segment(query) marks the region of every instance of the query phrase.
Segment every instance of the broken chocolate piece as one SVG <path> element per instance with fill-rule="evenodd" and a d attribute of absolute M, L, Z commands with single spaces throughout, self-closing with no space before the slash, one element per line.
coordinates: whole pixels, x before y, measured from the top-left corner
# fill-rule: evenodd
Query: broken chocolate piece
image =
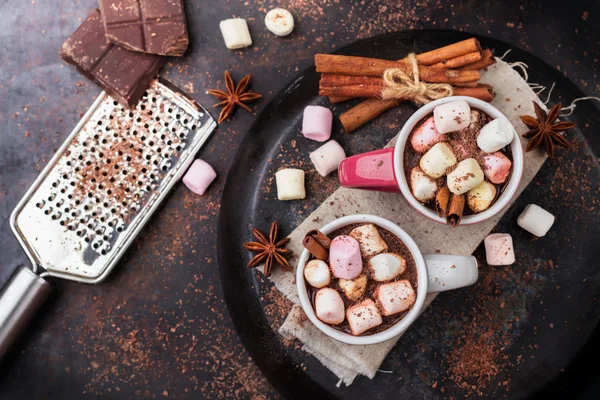
<path fill-rule="evenodd" d="M 99 0 L 99 4 L 102 15 L 106 37 L 111 42 L 117 44 L 130 50 L 153 54 L 173 56 L 180 56 L 184 54 L 188 47 L 189 42 L 183 4 L 183 0 Z"/>
<path fill-rule="evenodd" d="M 95 9 L 73 34 L 70 38 L 63 43 L 60 52 L 60 57 L 68 63 L 73 65 L 84 75 L 93 81 L 120 103 L 129 107 L 134 107 L 145 92 L 151 81 L 157 74 L 166 59 L 162 56 L 152 55 L 130 51 L 107 42 L 105 38 L 99 9 Z"/>

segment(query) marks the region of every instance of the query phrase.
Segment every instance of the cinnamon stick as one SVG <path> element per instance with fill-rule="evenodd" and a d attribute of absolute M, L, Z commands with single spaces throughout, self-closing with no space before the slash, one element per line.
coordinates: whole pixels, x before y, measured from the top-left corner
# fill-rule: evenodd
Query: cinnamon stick
<path fill-rule="evenodd" d="M 454 96 L 467 96 L 476 98 L 489 103 L 493 101 L 493 90 L 488 87 L 478 87 L 473 88 L 467 87 L 454 87 Z"/>
<path fill-rule="evenodd" d="M 369 99 L 360 103 L 346 112 L 342 114 L 339 118 L 346 132 L 350 133 L 357 129 L 366 122 L 374 119 L 386 111 L 397 106 L 399 103 L 395 100 L 387 100 L 385 101 L 377 99 Z"/>
<path fill-rule="evenodd" d="M 353 97 L 334 96 L 330 96 L 329 99 L 332 104 L 335 104 L 347 101 L 353 99 Z"/>
<path fill-rule="evenodd" d="M 366 85 L 385 86 L 383 79 L 374 77 L 360 76 L 341 75 L 335 74 L 322 74 L 319 83 L 320 87 L 334 86 L 347 86 L 362 85 Z"/>
<path fill-rule="evenodd" d="M 383 86 L 378 84 L 376 85 L 359 84 L 357 85 L 335 86 L 329 87 L 319 87 L 319 96 L 333 96 L 360 97 L 374 99 L 381 99 L 381 93 L 383 89 Z M 459 96 L 467 96 L 474 97 L 487 102 L 491 102 L 493 99 L 491 89 L 483 87 L 477 87 L 473 88 L 469 87 L 454 87 L 454 95 Z"/>
<path fill-rule="evenodd" d="M 408 61 L 393 61 L 370 58 L 339 55 L 323 54 L 316 54 L 314 59 L 317 72 L 326 73 L 361 76 L 381 77 L 387 69 L 395 68 L 399 68 L 409 75 L 412 75 L 412 67 Z M 419 66 L 419 71 L 420 79 L 425 82 L 440 83 L 468 82 L 475 80 L 479 80 L 480 76 L 479 72 L 475 70 L 470 70 L 466 71 L 437 69 Z"/>
<path fill-rule="evenodd" d="M 466 71 L 467 70 L 477 70 L 486 69 L 490 66 L 496 63 L 495 58 L 492 53 L 490 49 L 485 49 L 482 54 L 482 58 L 480 61 L 458 68 L 458 70 Z"/>
<path fill-rule="evenodd" d="M 311 236 L 306 236 L 302 242 L 303 246 L 315 257 L 320 260 L 327 260 L 328 256 L 328 252 L 316 239 Z"/>
<path fill-rule="evenodd" d="M 326 235 L 319 230 L 315 229 L 308 231 L 305 236 L 309 236 L 315 239 L 323 248 L 328 249 L 330 248 L 331 239 Z"/>
<path fill-rule="evenodd" d="M 465 195 L 455 195 L 453 194 L 450 200 L 447 217 L 447 224 L 451 225 L 454 227 L 458 226 L 462 218 L 464 212 L 465 200 Z"/>
<path fill-rule="evenodd" d="M 458 57 L 468 53 L 481 52 L 481 47 L 478 40 L 475 38 L 472 38 L 459 42 L 423 53 L 416 55 L 418 63 L 427 66 L 435 64 L 442 61 Z"/>
<path fill-rule="evenodd" d="M 481 60 L 482 58 L 482 51 L 477 51 L 475 52 L 469 53 L 453 58 L 441 61 L 441 62 L 431 65 L 431 68 L 445 69 L 446 68 L 457 68 L 462 67 L 466 65 L 472 64 Z"/>
<path fill-rule="evenodd" d="M 478 81 L 470 81 L 472 82 L 468 82 L 454 83 L 453 85 L 457 87 L 477 87 L 478 85 Z"/>
<path fill-rule="evenodd" d="M 448 211 L 449 200 L 451 195 L 448 186 L 443 186 L 439 191 L 436 196 L 436 202 L 435 200 L 436 209 L 438 213 L 439 217 L 443 218 L 447 217 Z"/>

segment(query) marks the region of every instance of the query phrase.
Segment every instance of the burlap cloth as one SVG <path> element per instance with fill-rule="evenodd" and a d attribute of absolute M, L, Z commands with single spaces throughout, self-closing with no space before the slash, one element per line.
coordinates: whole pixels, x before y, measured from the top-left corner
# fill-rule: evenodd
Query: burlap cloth
<path fill-rule="evenodd" d="M 439 251 L 443 254 L 471 254 L 502 217 L 503 212 L 484 222 L 474 225 L 453 229 L 430 220 L 418 213 L 409 205 L 401 194 L 386 193 L 339 188 L 290 234 L 291 241 L 288 247 L 299 255 L 303 249 L 301 242 L 305 233 L 339 217 L 359 213 L 373 214 L 391 220 L 403 228 L 418 244 L 423 253 Z M 297 337 L 304 345 L 304 349 L 319 360 L 339 378 L 339 383 L 351 384 L 359 373 L 373 379 L 385 357 L 402 335 L 379 344 L 361 346 L 345 344 L 330 338 L 317 329 L 303 314 L 297 294 L 294 274 L 275 269 L 270 278 L 281 292 L 295 304 L 278 332 L 288 338 Z M 518 117 L 525 114 L 534 115 L 532 100 L 542 103 L 524 79 L 506 62 L 499 60 L 488 71 L 482 72 L 482 81 L 493 85 L 496 95 L 492 104 L 506 115 L 514 125 L 519 134 L 526 132 L 527 128 Z M 545 153 L 538 151 L 526 153 L 523 176 L 517 195 L 527 186 L 545 161 Z M 427 296 L 423 310 L 432 302 L 436 295 L 432 294 Z"/>

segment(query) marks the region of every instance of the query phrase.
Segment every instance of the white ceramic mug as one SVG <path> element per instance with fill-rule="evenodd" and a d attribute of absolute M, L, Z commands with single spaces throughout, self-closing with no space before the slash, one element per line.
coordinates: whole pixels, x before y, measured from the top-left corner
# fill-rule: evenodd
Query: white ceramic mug
<path fill-rule="evenodd" d="M 427 294 L 459 288 L 474 284 L 478 277 L 478 267 L 476 259 L 472 256 L 448 255 L 435 254 L 431 255 L 422 254 L 415 242 L 405 231 L 389 220 L 377 216 L 362 214 L 358 214 L 339 218 L 323 226 L 320 231 L 327 235 L 338 229 L 351 224 L 364 224 L 371 223 L 387 230 L 398 237 L 408 248 L 415 262 L 418 282 L 416 301 L 411 310 L 398 322 L 384 331 L 375 334 L 362 336 L 355 336 L 333 328 L 318 319 L 313 308 L 304 276 L 304 268 L 310 257 L 308 250 L 304 249 L 300 256 L 296 272 L 296 282 L 300 301 L 305 313 L 313 324 L 323 332 L 334 339 L 350 344 L 363 345 L 380 343 L 396 336 L 405 331 L 417 318 L 421 311 Z"/>
<path fill-rule="evenodd" d="M 431 113 L 436 106 L 445 103 L 458 100 L 464 100 L 472 107 L 482 110 L 494 119 L 505 116 L 504 114 L 490 104 L 475 98 L 463 96 L 454 96 L 440 99 L 425 105 L 418 109 L 408 120 L 401 129 L 396 143 L 394 147 L 348 157 L 339 164 L 338 174 L 341 186 L 373 190 L 393 192 L 401 192 L 413 208 L 425 216 L 435 221 L 446 224 L 446 219 L 441 217 L 434 211 L 418 201 L 412 194 L 404 172 L 404 151 L 411 133 L 418 122 Z M 490 208 L 480 213 L 464 216 L 461 220 L 460 225 L 470 225 L 489 219 L 507 206 L 517 190 L 523 173 L 524 158 L 523 151 L 519 137 L 515 136 L 510 145 L 513 159 L 512 172 L 508 183 L 503 192 Z"/>

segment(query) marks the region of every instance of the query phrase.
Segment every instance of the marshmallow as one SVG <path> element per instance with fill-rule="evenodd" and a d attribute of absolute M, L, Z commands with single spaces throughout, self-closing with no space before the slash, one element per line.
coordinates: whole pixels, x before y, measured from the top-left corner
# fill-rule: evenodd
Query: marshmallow
<path fill-rule="evenodd" d="M 318 291 L 315 296 L 315 313 L 320 320 L 326 323 L 336 325 L 344 321 L 345 306 L 341 295 L 336 290 L 329 288 L 323 288 Z"/>
<path fill-rule="evenodd" d="M 331 279 L 329 267 L 325 261 L 319 260 L 310 260 L 306 265 L 304 271 L 304 276 L 307 282 L 312 286 L 316 288 L 321 288 L 330 284 Z"/>
<path fill-rule="evenodd" d="M 252 45 L 252 41 L 246 20 L 239 18 L 234 18 L 221 21 L 219 25 L 225 44 L 228 49 L 237 49 L 247 47 Z"/>
<path fill-rule="evenodd" d="M 346 317 L 351 331 L 353 335 L 357 336 L 368 330 L 381 324 L 382 322 L 382 317 L 372 299 L 367 299 L 362 302 L 349 308 L 346 313 Z"/>
<path fill-rule="evenodd" d="M 552 226 L 556 218 L 552 214 L 540 207 L 534 204 L 528 204 L 520 215 L 517 220 L 518 225 L 529 232 L 538 237 L 544 237 L 546 234 Z"/>
<path fill-rule="evenodd" d="M 499 117 L 485 125 L 481 130 L 477 138 L 477 144 L 480 149 L 487 153 L 491 153 L 499 150 L 511 143 L 516 134 L 515 129 L 506 117 Z"/>
<path fill-rule="evenodd" d="M 285 200 L 304 199 L 306 195 L 304 184 L 304 171 L 299 169 L 282 169 L 275 174 L 276 180 L 278 200 Z"/>
<path fill-rule="evenodd" d="M 489 235 L 484 239 L 486 254 L 486 259 L 488 264 L 493 266 L 512 265 L 515 261 L 515 257 L 512 238 L 510 234 L 497 233 Z"/>
<path fill-rule="evenodd" d="M 333 275 L 337 278 L 348 279 L 353 279 L 359 276 L 362 272 L 363 267 L 359 243 L 352 237 L 345 235 L 335 237 L 332 241 L 331 240 L 329 258 L 330 265 Z"/>
<path fill-rule="evenodd" d="M 458 195 L 463 194 L 476 187 L 484 181 L 484 174 L 482 170 L 475 159 L 469 158 L 460 162 L 454 170 L 447 175 L 447 185 L 452 193 Z"/>
<path fill-rule="evenodd" d="M 401 280 L 399 281 L 379 285 L 376 291 L 375 296 L 378 304 L 384 316 L 388 316 L 402 312 L 410 309 L 415 302 L 416 296 L 414 289 L 408 280 Z"/>
<path fill-rule="evenodd" d="M 436 106 L 433 110 L 435 126 L 439 133 L 443 134 L 463 129 L 469 126 L 471 118 L 470 108 L 468 103 L 463 100 L 458 100 Z"/>
<path fill-rule="evenodd" d="M 439 133 L 436 128 L 434 121 L 434 117 L 432 116 L 422 123 L 419 127 L 415 129 L 411 137 L 411 144 L 414 150 L 419 153 L 424 153 L 431 148 L 435 144 L 447 140 L 446 136 Z"/>
<path fill-rule="evenodd" d="M 329 109 L 321 106 L 307 106 L 304 110 L 303 116 L 302 133 L 306 138 L 320 142 L 324 142 L 330 139 L 333 118 L 332 113 Z"/>
<path fill-rule="evenodd" d="M 368 258 L 382 252 L 387 251 L 388 247 L 385 241 L 384 241 L 375 225 L 371 224 L 366 224 L 353 229 L 348 235 L 357 240 L 360 246 L 360 250 L 363 257 Z"/>
<path fill-rule="evenodd" d="M 484 180 L 481 184 L 467 192 L 467 203 L 469 207 L 474 213 L 478 213 L 484 211 L 490 207 L 496 196 L 497 191 L 494 185 Z"/>
<path fill-rule="evenodd" d="M 427 202 L 435 198 L 436 194 L 438 190 L 438 186 L 437 182 L 422 171 L 420 167 L 416 166 L 411 170 L 410 179 L 410 184 L 411 190 L 415 198 L 419 201 L 423 202 Z"/>
<path fill-rule="evenodd" d="M 280 8 L 274 8 L 267 13 L 265 17 L 265 24 L 267 29 L 271 32 L 278 36 L 287 36 L 293 31 L 294 27 L 294 19 L 292 15 L 288 10 Z"/>
<path fill-rule="evenodd" d="M 203 195 L 210 184 L 213 182 L 217 175 L 213 168 L 203 160 L 197 159 L 192 164 L 182 180 L 185 185 L 193 192 L 199 195 Z"/>
<path fill-rule="evenodd" d="M 317 172 L 324 177 L 337 169 L 340 162 L 347 157 L 343 149 L 335 140 L 331 140 L 309 154 L 309 156 L 314 165 Z"/>
<path fill-rule="evenodd" d="M 393 279 L 404 272 L 406 268 L 406 261 L 402 256 L 394 253 L 382 253 L 375 256 L 368 261 L 368 266 L 371 278 L 379 282 L 386 281 Z"/>
<path fill-rule="evenodd" d="M 496 152 L 491 154 L 486 155 L 483 162 L 484 166 L 484 173 L 486 178 L 491 182 L 495 184 L 499 184 L 504 183 L 510 174 L 512 165 L 510 159 L 500 152 Z"/>
<path fill-rule="evenodd" d="M 421 157 L 419 164 L 422 170 L 428 175 L 433 178 L 439 178 L 445 175 L 448 168 L 456 164 L 457 160 L 450 145 L 446 143 L 437 143 Z"/>
<path fill-rule="evenodd" d="M 367 281 L 367 276 L 363 274 L 352 280 L 339 279 L 338 283 L 341 288 L 348 299 L 353 302 L 359 300 L 363 295 L 366 289 Z"/>

